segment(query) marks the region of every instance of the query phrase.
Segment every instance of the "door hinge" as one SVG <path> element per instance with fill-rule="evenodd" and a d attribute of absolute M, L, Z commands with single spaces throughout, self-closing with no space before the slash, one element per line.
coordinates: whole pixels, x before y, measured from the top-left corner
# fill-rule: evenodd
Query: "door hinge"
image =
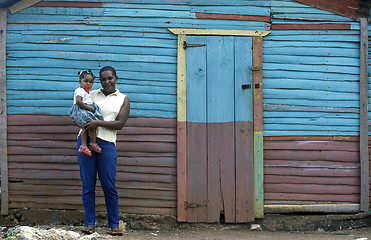
<path fill-rule="evenodd" d="M 208 206 L 206 205 L 208 204 L 198 204 L 185 202 L 185 207 L 184 205 L 185 209 L 191 208 L 204 207 Z"/>
<path fill-rule="evenodd" d="M 205 44 L 187 44 L 187 43 L 185 40 L 183 43 L 183 48 L 185 49 L 189 47 L 203 47 L 207 45 Z"/>
<path fill-rule="evenodd" d="M 251 67 L 252 71 L 260 71 L 261 69 L 259 65 L 255 65 Z"/>

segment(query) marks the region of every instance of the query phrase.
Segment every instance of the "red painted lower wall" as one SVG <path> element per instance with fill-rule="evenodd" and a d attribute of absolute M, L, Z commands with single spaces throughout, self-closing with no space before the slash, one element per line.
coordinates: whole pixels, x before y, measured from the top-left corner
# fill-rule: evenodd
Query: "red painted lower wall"
<path fill-rule="evenodd" d="M 29 114 L 21 115 L 8 115 L 8 150 L 9 172 L 9 204 L 10 208 L 28 207 L 32 208 L 81 209 L 81 187 L 77 159 L 75 155 L 76 137 L 79 129 L 74 126 L 68 116 L 57 116 Z M 162 214 L 176 215 L 176 119 L 147 118 L 131 117 L 123 130 L 119 132 L 117 146 L 118 153 L 117 184 L 120 200 L 120 211 L 127 213 Z M 97 199 L 97 210 L 105 210 L 102 190 L 98 186 Z"/>
<path fill-rule="evenodd" d="M 264 176 L 265 204 L 303 204 L 326 203 L 359 203 L 360 199 L 360 167 L 359 146 L 358 137 L 265 137 L 264 142 Z"/>
<path fill-rule="evenodd" d="M 31 114 L 8 115 L 9 204 L 10 208 L 28 207 L 33 208 L 82 209 L 81 198 L 81 187 L 78 167 L 75 151 L 76 137 L 78 130 L 67 116 L 58 116 Z M 352 203 L 359 203 L 360 193 L 360 173 L 358 137 L 291 136 L 287 137 L 264 137 L 264 180 L 265 204 L 271 205 L 278 204 Z M 159 214 L 177 215 L 177 124 L 175 119 L 130 117 L 124 129 L 118 136 L 118 186 L 120 198 L 120 211 L 128 213 Z M 97 201 L 97 209 L 104 210 L 103 194 L 98 186 Z M 242 171 L 239 176 L 249 182 L 251 175 L 242 175 Z M 238 188 L 244 189 L 244 182 L 238 182 Z M 252 168 L 248 163 L 243 163 L 245 167 Z M 244 144 L 235 146 L 242 150 Z M 201 143 L 195 139 L 195 146 Z M 236 167 L 235 171 L 242 169 Z"/>

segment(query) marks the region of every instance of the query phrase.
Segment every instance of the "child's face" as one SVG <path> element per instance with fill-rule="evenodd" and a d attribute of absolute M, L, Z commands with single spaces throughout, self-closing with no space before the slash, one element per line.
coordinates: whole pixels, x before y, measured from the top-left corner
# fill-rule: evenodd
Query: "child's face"
<path fill-rule="evenodd" d="M 86 76 L 80 80 L 80 84 L 81 88 L 83 88 L 88 92 L 90 91 L 94 83 L 94 79 L 90 74 L 86 74 L 88 75 L 84 75 Z"/>

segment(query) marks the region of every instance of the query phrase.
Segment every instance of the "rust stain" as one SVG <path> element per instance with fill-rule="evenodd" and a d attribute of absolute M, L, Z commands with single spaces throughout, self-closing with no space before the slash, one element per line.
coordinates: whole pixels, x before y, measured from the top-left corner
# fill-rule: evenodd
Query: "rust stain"
<path fill-rule="evenodd" d="M 270 17 L 268 16 L 262 16 L 250 15 L 230 14 L 226 14 L 206 13 L 202 13 L 196 12 L 198 13 L 195 13 L 197 18 L 202 19 L 215 19 L 234 20 L 253 21 L 261 21 L 268 22 L 270 21 Z"/>

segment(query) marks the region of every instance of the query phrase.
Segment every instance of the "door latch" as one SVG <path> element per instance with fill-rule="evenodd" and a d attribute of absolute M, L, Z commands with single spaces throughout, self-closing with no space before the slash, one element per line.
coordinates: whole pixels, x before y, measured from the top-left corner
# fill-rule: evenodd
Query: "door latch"
<path fill-rule="evenodd" d="M 240 87 L 243 89 L 250 89 L 251 88 L 251 84 L 244 84 Z"/>
<path fill-rule="evenodd" d="M 207 45 L 205 44 L 188 44 L 185 40 L 183 43 L 183 48 L 185 49 L 191 47 L 203 47 Z"/>
<path fill-rule="evenodd" d="M 185 202 L 185 208 L 186 210 L 189 208 L 206 207 L 208 205 L 206 204 L 198 204 Z"/>

